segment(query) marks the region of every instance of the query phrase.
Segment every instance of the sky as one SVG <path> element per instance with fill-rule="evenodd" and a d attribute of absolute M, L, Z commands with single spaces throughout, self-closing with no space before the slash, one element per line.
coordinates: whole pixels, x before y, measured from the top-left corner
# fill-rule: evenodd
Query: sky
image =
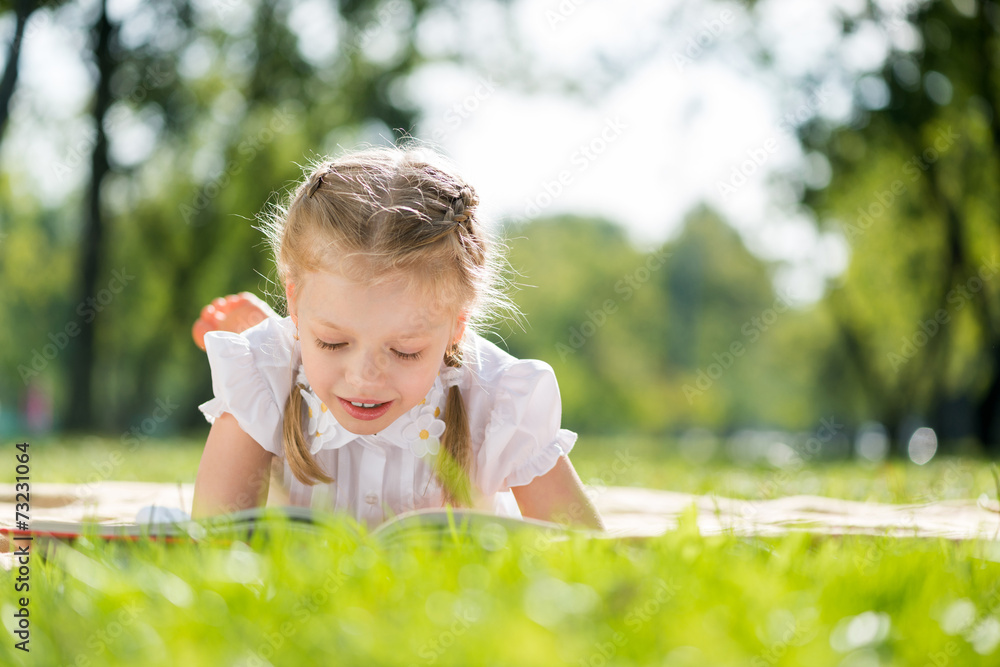
<path fill-rule="evenodd" d="M 704 203 L 719 211 L 758 256 L 777 262 L 776 288 L 792 302 L 807 303 L 821 297 L 825 283 L 843 272 L 848 260 L 847 245 L 837 231 L 820 232 L 816 221 L 797 205 L 796 181 L 821 186 L 829 179 L 829 166 L 821 155 L 804 155 L 792 132 L 796 123 L 817 115 L 839 123 L 850 118 L 852 77 L 879 70 L 889 47 L 914 48 L 914 37 L 902 19 L 887 32 L 865 25 L 845 44 L 839 37 L 838 14 L 858 12 L 862 0 L 764 0 L 758 4 L 756 31 L 741 3 L 642 0 L 627 5 L 581 0 L 517 1 L 508 20 L 492 1 L 462 2 L 459 14 L 440 10 L 421 26 L 419 46 L 428 55 L 459 55 L 459 64 L 433 64 L 418 72 L 399 93 L 425 112 L 414 134 L 437 144 L 455 160 L 479 192 L 484 212 L 495 221 L 562 213 L 601 216 L 623 225 L 637 246 L 651 247 L 676 235 L 687 212 Z M 33 19 L 23 54 L 21 81 L 2 161 L 24 163 L 43 195 L 55 201 L 82 185 L 83 168 L 64 178 L 52 179 L 52 165 L 86 158 L 93 132 L 79 116 L 89 101 L 91 81 L 81 57 L 86 35 L 67 31 L 42 12 Z M 335 17 L 320 0 L 311 0 L 291 14 L 302 50 L 319 60 L 336 58 Z M 374 57 L 392 57 L 394 26 L 410 18 L 400 12 L 386 11 L 364 37 L 364 48 Z M 139 122 L 119 124 L 117 145 L 141 152 L 151 147 L 156 133 Z M 237 27 L 245 17 L 238 3 L 205 0 L 200 8 Z M 767 44 L 776 56 L 772 67 L 765 71 L 750 58 L 758 42 Z M 505 74 L 512 59 L 530 63 L 530 76 L 517 78 Z M 902 17 L 917 0 L 879 3 Z M 112 0 L 112 13 L 128 14 L 135 5 L 134 0 Z M 811 74 L 819 81 L 808 90 L 787 83 Z M 568 95 L 557 82 L 574 80 L 582 92 Z M 383 138 L 390 129 L 373 125 L 369 139 Z M 77 3 L 75 11 L 85 15 L 93 3 Z"/>

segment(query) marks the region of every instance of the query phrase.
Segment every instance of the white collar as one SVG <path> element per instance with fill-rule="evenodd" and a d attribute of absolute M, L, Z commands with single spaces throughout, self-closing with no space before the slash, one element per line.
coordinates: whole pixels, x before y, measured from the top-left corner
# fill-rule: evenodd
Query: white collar
<path fill-rule="evenodd" d="M 304 432 L 310 444 L 310 453 L 314 455 L 321 450 L 339 448 L 357 439 L 367 444 L 386 444 L 408 449 L 415 457 L 433 456 L 437 454 L 445 425 L 443 418 L 447 389 L 459 383 L 464 369 L 450 367 L 443 365 L 431 389 L 423 401 L 415 406 L 373 437 L 353 434 L 337 422 L 329 408 L 322 402 L 309 385 L 301 364 L 295 382 L 306 387 L 299 390 L 307 405 L 307 422 Z"/>

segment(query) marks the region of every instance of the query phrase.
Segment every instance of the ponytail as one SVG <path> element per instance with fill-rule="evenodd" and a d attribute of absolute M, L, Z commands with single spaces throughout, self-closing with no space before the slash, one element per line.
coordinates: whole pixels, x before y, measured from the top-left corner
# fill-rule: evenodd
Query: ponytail
<path fill-rule="evenodd" d="M 303 422 L 302 411 L 303 397 L 299 390 L 304 389 L 303 385 L 295 383 L 286 403 L 283 418 L 283 448 L 286 459 L 292 472 L 299 481 L 306 485 L 312 486 L 319 482 L 330 483 L 335 481 L 326 474 L 311 453 L 303 431 Z"/>
<path fill-rule="evenodd" d="M 443 488 L 445 502 L 456 506 L 471 507 L 472 503 L 470 475 L 471 461 L 470 431 L 464 402 L 458 386 L 451 386 L 448 392 L 445 410 L 445 428 L 435 466 L 435 473 Z M 445 356 L 445 365 L 456 368 L 461 366 L 461 348 L 456 344 L 449 349 Z"/>

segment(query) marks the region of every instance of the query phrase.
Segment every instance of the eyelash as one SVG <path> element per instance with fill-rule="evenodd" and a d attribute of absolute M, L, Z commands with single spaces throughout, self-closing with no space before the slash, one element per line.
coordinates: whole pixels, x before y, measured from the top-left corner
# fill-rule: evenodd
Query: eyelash
<path fill-rule="evenodd" d="M 316 343 L 321 349 L 330 350 L 336 350 L 347 344 L 343 343 L 329 343 L 316 338 Z M 391 351 L 399 358 L 403 360 L 418 360 L 421 356 L 421 352 L 407 353 L 400 352 L 396 350 Z"/>

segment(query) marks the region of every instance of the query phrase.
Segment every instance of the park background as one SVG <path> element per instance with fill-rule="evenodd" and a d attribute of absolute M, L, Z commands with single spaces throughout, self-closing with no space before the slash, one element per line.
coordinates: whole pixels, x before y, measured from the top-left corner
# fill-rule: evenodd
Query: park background
<path fill-rule="evenodd" d="M 491 335 L 517 356 L 544 359 L 555 368 L 562 392 L 564 426 L 595 438 L 636 438 L 700 464 L 723 454 L 743 463 L 854 457 L 866 462 L 901 456 L 923 464 L 940 452 L 976 456 L 1000 446 L 1000 225 L 999 8 L 986 1 L 662 2 L 320 2 L 14 2 L 0 3 L 3 67 L 0 100 L 0 432 L 5 439 L 61 439 L 70 445 L 93 433 L 130 452 L 168 438 L 203 439 L 208 427 L 196 406 L 212 396 L 208 365 L 189 335 L 200 308 L 214 297 L 243 290 L 275 295 L 273 264 L 256 224 L 299 178 L 307 162 L 353 147 L 415 138 L 442 148 L 468 173 L 497 232 L 505 238 L 522 322 L 497 322 Z"/>
<path fill-rule="evenodd" d="M 273 264 L 255 224 L 301 177 L 302 165 L 343 149 L 413 138 L 438 146 L 456 161 L 482 196 L 482 211 L 506 241 L 521 322 L 496 322 L 491 336 L 516 355 L 547 360 L 561 381 L 565 426 L 581 433 L 571 458 L 611 529 L 610 539 L 459 529 L 385 544 L 343 516 L 316 534 L 276 522 L 254 534 L 184 543 L 75 541 L 23 562 L 0 558 L 0 589 L 14 592 L 26 577 L 32 654 L 20 651 L 13 595 L 1 598 L 0 664 L 161 665 L 371 664 L 778 665 L 995 665 L 1000 645 L 997 448 L 1000 444 L 999 120 L 1000 8 L 987 0 L 795 0 L 675 2 L 357 0 L 288 2 L 0 0 L 0 438 L 7 527 L 22 508 L 13 483 L 30 476 L 30 515 L 132 521 L 150 500 L 187 509 L 208 426 L 196 406 L 212 396 L 208 365 L 189 334 L 201 307 L 215 296 L 245 290 L 275 295 Z"/>

